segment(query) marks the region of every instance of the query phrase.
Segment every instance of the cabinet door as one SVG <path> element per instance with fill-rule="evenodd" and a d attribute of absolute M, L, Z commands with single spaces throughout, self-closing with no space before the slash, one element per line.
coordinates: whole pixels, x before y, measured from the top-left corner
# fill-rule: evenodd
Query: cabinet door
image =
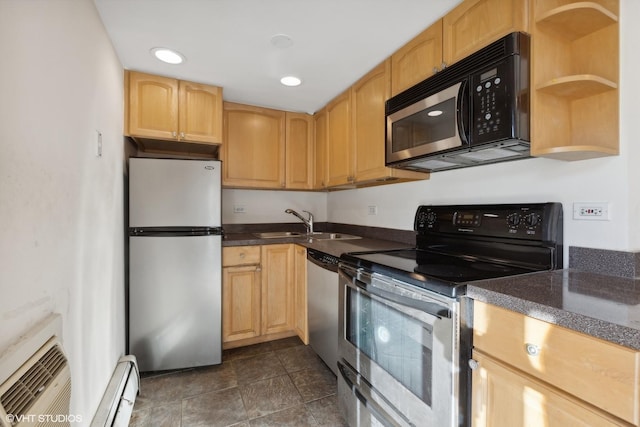
<path fill-rule="evenodd" d="M 127 135 L 137 137 L 165 139 L 177 139 L 178 125 L 178 95 L 179 87 L 178 80 L 148 74 L 128 71 L 128 128 Z"/>
<path fill-rule="evenodd" d="M 449 65 L 467 56 L 493 41 L 509 33 L 517 31 L 527 31 L 528 27 L 527 16 L 528 0 L 466 0 L 443 17 L 443 54 L 444 62 Z"/>
<path fill-rule="evenodd" d="M 261 277 L 262 283 L 262 333 L 266 334 L 289 331 L 293 329 L 292 325 L 293 321 L 292 315 L 293 295 L 293 244 L 288 244 L 262 245 L 261 256 L 263 269 Z"/>
<path fill-rule="evenodd" d="M 223 185 L 234 187 L 263 188 L 285 188 L 285 113 L 281 111 L 233 103 L 224 103 L 224 143 L 222 147 L 223 159 Z"/>
<path fill-rule="evenodd" d="M 294 249 L 294 325 L 294 329 L 297 334 L 304 343 L 308 345 L 308 341 L 307 302 L 307 253 L 306 248 L 295 244 Z"/>
<path fill-rule="evenodd" d="M 356 167 L 355 172 L 356 180 L 360 181 L 381 178 L 386 175 L 385 158 L 385 101 L 389 98 L 390 90 L 389 69 L 391 61 L 387 60 L 375 68 L 352 86 L 352 141 L 354 145 Z"/>
<path fill-rule="evenodd" d="M 326 188 L 327 178 L 326 174 L 327 170 L 327 118 L 326 109 L 323 109 L 314 115 L 315 124 L 314 129 L 315 135 L 314 139 L 315 143 L 315 161 L 314 180 L 313 189 L 322 189 Z"/>
<path fill-rule="evenodd" d="M 223 342 L 227 342 L 260 336 L 261 316 L 261 307 L 260 264 L 252 265 L 223 268 L 223 287 L 222 291 L 223 305 L 222 318 Z"/>
<path fill-rule="evenodd" d="M 472 427 L 502 427 L 525 426 L 529 427 L 600 426 L 618 426 L 626 424 L 611 417 L 556 389 L 545 385 L 474 350 L 473 357 L 479 366 L 472 371 Z"/>
<path fill-rule="evenodd" d="M 348 90 L 327 104 L 327 151 L 328 155 L 326 164 L 327 170 L 327 186 L 335 186 L 347 184 L 353 182 L 352 145 L 350 139 L 350 106 L 351 102 L 350 97 L 351 92 Z"/>
<path fill-rule="evenodd" d="M 439 20 L 402 47 L 391 56 L 391 92 L 392 96 L 397 94 L 434 74 L 434 70 L 441 66 L 443 60 L 442 49 L 442 20 Z"/>
<path fill-rule="evenodd" d="M 619 417 L 635 425 L 640 425 L 639 399 L 627 399 L 632 395 L 640 395 L 640 353 L 632 349 L 605 341 L 499 307 L 474 300 L 474 321 L 473 342 L 476 349 L 521 371 Z"/>
<path fill-rule="evenodd" d="M 179 139 L 187 141 L 205 143 L 216 143 L 218 144 L 222 142 L 222 88 L 202 84 L 180 81 L 179 88 Z"/>
<path fill-rule="evenodd" d="M 286 169 L 285 173 L 286 179 L 286 188 L 295 189 L 308 189 L 312 188 L 313 172 L 313 117 L 307 114 L 286 112 Z"/>

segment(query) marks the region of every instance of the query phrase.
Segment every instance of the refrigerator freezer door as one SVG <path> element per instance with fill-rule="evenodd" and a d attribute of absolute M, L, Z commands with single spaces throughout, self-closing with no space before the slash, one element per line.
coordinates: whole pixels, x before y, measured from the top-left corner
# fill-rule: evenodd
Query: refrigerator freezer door
<path fill-rule="evenodd" d="M 129 162 L 129 227 L 173 227 L 177 226 L 212 227 L 221 227 L 221 162 L 211 160 L 191 160 L 131 158 Z"/>
<path fill-rule="evenodd" d="M 141 371 L 165 370 L 216 364 L 221 363 L 221 235 L 208 236 L 130 237 L 129 329 L 129 351 L 136 356 Z"/>

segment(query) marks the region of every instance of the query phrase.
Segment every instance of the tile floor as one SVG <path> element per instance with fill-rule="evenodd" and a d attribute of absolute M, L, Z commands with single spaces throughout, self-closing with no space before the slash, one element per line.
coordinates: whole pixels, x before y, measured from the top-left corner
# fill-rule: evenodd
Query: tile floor
<path fill-rule="evenodd" d="M 227 426 L 248 427 L 261 426 L 326 426 L 337 427 L 346 425 L 338 410 L 336 395 L 336 377 L 314 352 L 296 337 L 224 351 L 222 365 L 185 370 L 169 373 L 142 375 L 141 393 L 136 400 L 130 426 L 156 427 Z"/>

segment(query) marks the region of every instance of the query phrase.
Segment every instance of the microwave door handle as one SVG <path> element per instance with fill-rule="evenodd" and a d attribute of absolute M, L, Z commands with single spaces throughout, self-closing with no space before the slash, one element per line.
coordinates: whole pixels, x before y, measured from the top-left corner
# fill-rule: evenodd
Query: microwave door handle
<path fill-rule="evenodd" d="M 470 117 L 470 104 L 472 101 L 469 92 L 469 83 L 467 78 L 461 82 L 458 94 L 457 104 L 458 124 L 458 131 L 460 138 L 465 144 L 470 145 L 470 129 L 469 125 Z"/>

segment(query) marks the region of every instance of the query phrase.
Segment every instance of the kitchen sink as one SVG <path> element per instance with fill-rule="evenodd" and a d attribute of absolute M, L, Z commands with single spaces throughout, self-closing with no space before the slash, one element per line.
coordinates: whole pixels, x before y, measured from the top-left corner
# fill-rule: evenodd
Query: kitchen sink
<path fill-rule="evenodd" d="M 319 240 L 344 240 L 359 239 L 362 237 L 358 236 L 340 233 L 318 233 L 320 234 L 315 234 L 309 237 L 312 239 Z"/>
<path fill-rule="evenodd" d="M 281 231 L 276 231 L 274 232 L 270 232 L 254 233 L 254 236 L 260 239 L 275 239 L 282 238 L 303 237 L 315 240 L 341 240 L 360 239 L 361 237 L 353 235 L 341 233 L 334 233 L 316 232 L 309 234 L 301 232 Z"/>
<path fill-rule="evenodd" d="M 261 239 L 278 238 L 283 238 L 296 237 L 305 236 L 306 234 L 305 233 L 285 231 L 275 231 L 277 232 L 272 232 L 254 233 L 255 236 Z"/>

